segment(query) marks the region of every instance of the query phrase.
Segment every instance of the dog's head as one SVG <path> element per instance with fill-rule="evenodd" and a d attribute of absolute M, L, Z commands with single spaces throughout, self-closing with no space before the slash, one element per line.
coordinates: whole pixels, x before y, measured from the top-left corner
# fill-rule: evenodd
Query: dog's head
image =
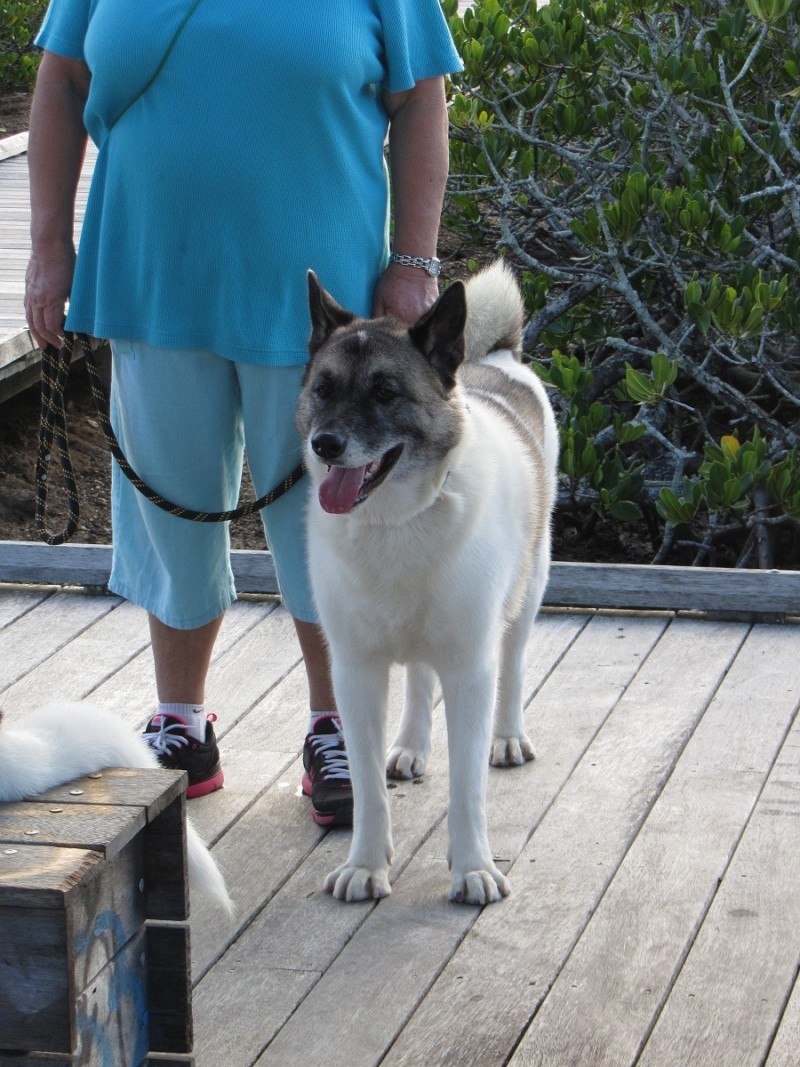
<path fill-rule="evenodd" d="M 342 515 L 363 504 L 388 479 L 396 485 L 414 478 L 437 477 L 436 471 L 460 437 L 462 407 L 457 399 L 457 371 L 463 360 L 466 305 L 464 286 L 456 281 L 418 321 L 410 327 L 392 318 L 363 320 L 340 306 L 309 272 L 309 299 L 312 329 L 309 347 L 311 355 L 297 409 L 297 426 L 305 441 L 309 470 L 319 486 L 319 501 L 325 511 Z"/>

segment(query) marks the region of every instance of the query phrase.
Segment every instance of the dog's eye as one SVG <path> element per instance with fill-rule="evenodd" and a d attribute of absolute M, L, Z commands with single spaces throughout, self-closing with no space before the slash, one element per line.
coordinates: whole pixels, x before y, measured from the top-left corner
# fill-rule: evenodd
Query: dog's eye
<path fill-rule="evenodd" d="M 321 399 L 328 399 L 334 394 L 334 384 L 331 378 L 325 375 L 321 375 L 314 384 L 313 391 L 316 396 Z"/>
<path fill-rule="evenodd" d="M 397 390 L 393 383 L 389 380 L 381 378 L 375 381 L 372 388 L 373 395 L 377 401 L 384 404 L 389 403 L 395 399 L 397 395 Z"/>

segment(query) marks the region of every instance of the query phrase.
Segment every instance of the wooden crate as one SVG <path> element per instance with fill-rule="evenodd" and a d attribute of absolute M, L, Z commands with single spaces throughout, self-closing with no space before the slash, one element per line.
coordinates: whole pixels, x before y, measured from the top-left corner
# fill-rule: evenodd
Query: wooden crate
<path fill-rule="evenodd" d="M 163 770 L 114 769 L 73 782 L 25 802 L 0 805 L 0 1067 L 16 1064 L 79 1064 L 84 1067 L 193 1062 L 185 820 L 185 773 Z"/>

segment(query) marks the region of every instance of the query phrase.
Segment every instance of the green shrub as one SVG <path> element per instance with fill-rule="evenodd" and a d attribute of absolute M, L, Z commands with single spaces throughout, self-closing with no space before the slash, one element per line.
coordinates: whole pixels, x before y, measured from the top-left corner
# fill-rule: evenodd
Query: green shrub
<path fill-rule="evenodd" d="M 451 189 L 445 222 L 471 242 L 495 246 L 520 268 L 530 316 L 524 338 L 545 379 L 557 387 L 562 439 L 560 511 L 578 522 L 645 520 L 654 542 L 654 559 L 704 562 L 796 566 L 800 507 L 800 286 L 800 145 L 800 0 L 684 0 L 556 0 L 539 9 L 531 0 L 479 0 L 459 17 L 455 0 L 443 0 L 466 70 L 453 80 L 451 104 Z"/>
<path fill-rule="evenodd" d="M 28 88 L 34 84 L 39 60 L 37 51 L 33 45 L 33 41 L 43 19 L 47 6 L 46 0 L 0 0 L 0 91 Z"/>

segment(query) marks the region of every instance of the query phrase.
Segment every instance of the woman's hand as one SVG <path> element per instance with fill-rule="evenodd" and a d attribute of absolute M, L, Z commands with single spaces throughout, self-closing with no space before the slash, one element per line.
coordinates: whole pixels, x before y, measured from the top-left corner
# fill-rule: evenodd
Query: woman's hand
<path fill-rule="evenodd" d="M 31 255 L 26 272 L 25 289 L 25 309 L 27 321 L 35 342 L 41 349 L 49 344 L 59 348 L 62 343 L 66 304 L 71 288 L 75 259 L 75 250 L 71 243 L 66 246 L 38 250 Z"/>
<path fill-rule="evenodd" d="M 428 275 L 423 269 L 392 263 L 387 268 L 381 276 L 376 286 L 373 304 L 373 317 L 380 317 L 390 315 L 409 324 L 415 323 L 426 310 L 434 303 L 438 295 L 438 286 L 437 279 Z"/>

